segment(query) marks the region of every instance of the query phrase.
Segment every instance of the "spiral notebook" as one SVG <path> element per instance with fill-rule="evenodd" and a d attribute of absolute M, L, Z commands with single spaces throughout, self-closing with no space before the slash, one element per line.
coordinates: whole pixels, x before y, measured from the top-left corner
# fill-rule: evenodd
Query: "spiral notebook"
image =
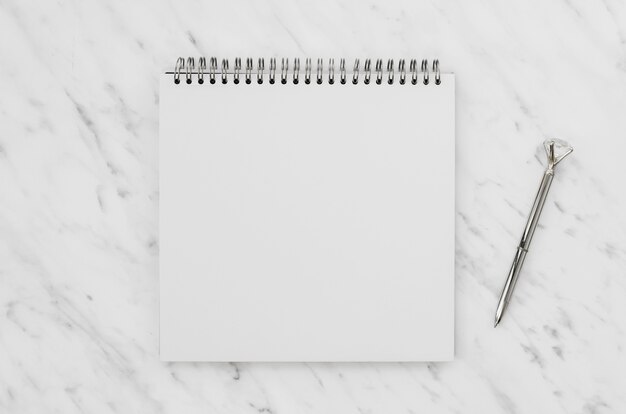
<path fill-rule="evenodd" d="M 359 59 L 347 63 L 345 59 L 191 59 L 181 60 L 160 78 L 160 354 L 165 361 L 433 361 L 454 358 L 455 76 L 440 70 L 438 61 Z"/>

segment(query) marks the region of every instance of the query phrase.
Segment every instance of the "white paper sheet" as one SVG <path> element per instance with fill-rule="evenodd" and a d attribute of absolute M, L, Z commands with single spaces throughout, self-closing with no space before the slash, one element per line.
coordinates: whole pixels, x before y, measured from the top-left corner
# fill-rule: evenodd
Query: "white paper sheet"
<path fill-rule="evenodd" d="M 162 75 L 160 89 L 160 350 L 162 360 L 183 361 L 418 361 L 451 360 L 454 348 L 454 178 L 455 154 L 454 75 L 444 74 L 441 85 L 287 84 L 174 84 L 172 75 Z"/>

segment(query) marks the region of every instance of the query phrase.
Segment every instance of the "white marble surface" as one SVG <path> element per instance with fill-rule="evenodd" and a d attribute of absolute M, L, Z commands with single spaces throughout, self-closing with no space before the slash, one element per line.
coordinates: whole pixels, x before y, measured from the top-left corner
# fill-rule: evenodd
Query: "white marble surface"
<path fill-rule="evenodd" d="M 125 2 L 1 0 L 0 5 L 0 412 L 7 413 L 160 413 L 612 413 L 626 413 L 626 165 L 619 157 L 626 152 L 626 4 L 616 0 L 438 2 L 326 0 L 319 1 Z M 457 73 L 457 189 L 456 361 L 438 364 L 164 364 L 158 359 L 158 186 L 157 145 L 158 73 L 172 66 L 178 55 L 341 57 L 440 57 L 444 70 Z M 510 311 L 497 329 L 492 328 L 496 301 L 542 172 L 541 140 L 550 135 L 572 141 L 576 152 L 560 166 Z"/>

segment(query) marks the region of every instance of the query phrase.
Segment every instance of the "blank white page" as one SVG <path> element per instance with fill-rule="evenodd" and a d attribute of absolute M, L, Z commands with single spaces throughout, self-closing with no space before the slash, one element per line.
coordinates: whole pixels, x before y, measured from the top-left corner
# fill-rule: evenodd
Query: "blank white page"
<path fill-rule="evenodd" d="M 442 74 L 442 85 L 358 84 L 268 84 L 223 84 L 173 83 L 173 75 L 162 75 L 160 89 L 160 358 L 170 361 L 431 361 L 452 359 L 454 350 L 455 88 L 453 74 Z"/>

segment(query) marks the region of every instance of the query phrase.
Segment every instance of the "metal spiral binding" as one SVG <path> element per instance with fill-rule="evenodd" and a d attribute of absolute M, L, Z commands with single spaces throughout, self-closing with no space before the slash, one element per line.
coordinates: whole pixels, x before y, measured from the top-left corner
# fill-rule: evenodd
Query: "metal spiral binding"
<path fill-rule="evenodd" d="M 229 59 L 222 59 L 219 70 L 217 57 L 208 57 L 208 69 L 206 56 L 198 58 L 198 65 L 193 57 L 184 58 L 179 56 L 173 72 L 165 72 L 174 76 L 174 83 L 179 84 L 183 73 L 187 84 L 192 84 L 195 75 L 199 84 L 203 84 L 207 74 L 210 84 L 216 84 L 216 76 L 220 75 L 222 84 L 227 84 L 230 78 L 233 84 L 238 85 L 243 77 L 245 84 L 251 84 L 256 69 L 257 84 L 263 84 L 265 79 L 265 58 L 258 58 L 256 68 L 252 58 L 245 58 L 245 69 L 243 65 L 243 59 L 239 57 L 235 58 L 232 72 Z M 385 68 L 383 59 L 376 59 L 374 69 L 374 82 L 380 86 L 386 76 L 386 83 L 390 85 L 397 83 L 401 85 L 417 85 L 421 77 L 421 84 L 429 85 L 432 71 L 435 85 L 440 85 L 442 82 L 439 59 L 433 60 L 431 69 L 426 59 L 422 60 L 419 69 L 417 59 L 411 59 L 407 65 L 406 59 L 400 59 L 396 68 L 394 59 L 388 59 Z M 284 85 L 288 83 L 298 84 L 300 80 L 300 58 L 294 58 L 292 68 L 288 58 L 281 58 L 280 77 L 280 83 Z M 324 83 L 324 78 L 327 73 L 327 83 L 331 85 L 335 84 L 335 58 L 330 58 L 325 66 L 323 59 L 318 58 L 315 70 L 315 83 L 319 85 Z M 361 70 L 361 62 L 358 58 L 354 60 L 352 75 L 352 84 L 358 84 L 361 77 L 364 84 L 368 85 L 372 78 L 372 59 L 366 58 Z M 348 75 L 345 58 L 340 58 L 339 63 L 338 83 L 344 86 L 347 82 Z M 306 58 L 304 64 L 304 84 L 311 84 L 313 65 L 311 58 Z M 270 84 L 276 84 L 277 58 L 270 58 L 268 78 Z"/>

